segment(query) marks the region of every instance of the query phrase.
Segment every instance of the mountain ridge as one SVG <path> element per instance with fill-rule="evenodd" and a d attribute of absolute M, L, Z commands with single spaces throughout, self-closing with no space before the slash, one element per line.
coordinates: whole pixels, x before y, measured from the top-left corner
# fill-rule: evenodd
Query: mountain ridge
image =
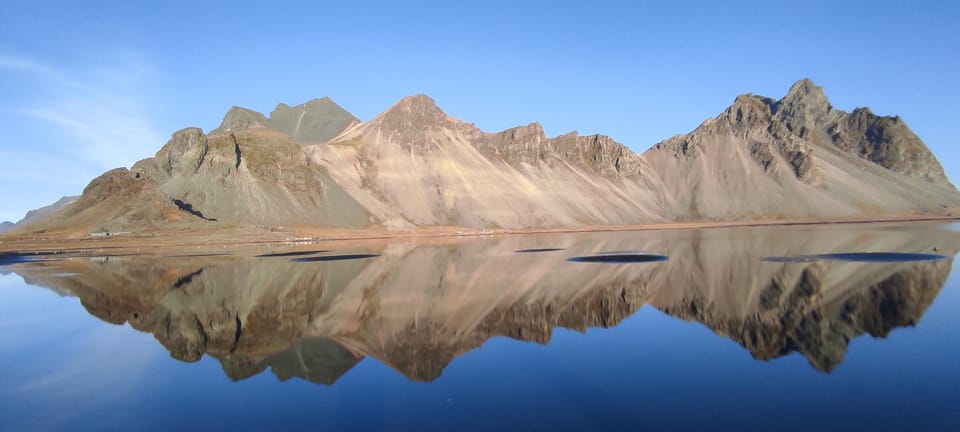
<path fill-rule="evenodd" d="M 157 154 L 134 165 L 129 172 L 152 183 L 183 211 L 206 220 L 273 229 L 280 227 L 327 227 L 407 229 L 432 226 L 518 229 L 677 222 L 948 215 L 960 208 L 960 192 L 950 183 L 935 156 L 899 117 L 881 117 L 862 107 L 849 113 L 833 108 L 822 88 L 805 78 L 792 85 L 785 96 L 777 100 L 751 94 L 738 95 L 729 107 L 688 133 L 666 139 L 639 154 L 608 136 L 569 133 L 547 138 L 542 125 L 535 122 L 496 132 L 485 132 L 473 124 L 447 115 L 429 95 L 408 96 L 364 123 L 327 97 L 294 106 L 279 103 L 270 116 L 236 106 L 226 112 L 222 124 L 208 134 L 197 128 L 179 130 Z M 113 224 L 135 230 L 143 227 L 134 219 Z M 70 229 L 68 225 L 46 223 L 44 230 Z M 104 213 L 105 223 L 116 218 Z"/>

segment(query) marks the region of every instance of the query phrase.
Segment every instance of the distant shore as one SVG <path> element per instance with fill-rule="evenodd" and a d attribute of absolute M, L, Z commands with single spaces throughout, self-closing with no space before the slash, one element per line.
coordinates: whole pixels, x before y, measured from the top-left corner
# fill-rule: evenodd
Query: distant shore
<path fill-rule="evenodd" d="M 219 228 L 207 231 L 189 230 L 153 231 L 106 236 L 92 236 L 88 234 L 66 233 L 51 233 L 46 236 L 36 235 L 24 237 L 0 237 L 0 253 L 78 253 L 95 250 L 118 250 L 162 248 L 168 250 L 266 246 L 302 243 L 335 242 L 347 246 L 404 239 L 417 239 L 425 241 L 468 237 L 537 234 L 702 229 L 748 227 L 884 223 L 929 222 L 945 222 L 960 221 L 960 216 L 940 216 L 908 215 L 903 216 L 727 221 L 673 222 L 669 223 L 517 229 L 482 229 L 447 226 L 433 226 L 410 229 L 396 229 L 376 228 L 357 230 L 322 228 L 289 228 L 277 231 L 271 231 L 254 228 Z"/>

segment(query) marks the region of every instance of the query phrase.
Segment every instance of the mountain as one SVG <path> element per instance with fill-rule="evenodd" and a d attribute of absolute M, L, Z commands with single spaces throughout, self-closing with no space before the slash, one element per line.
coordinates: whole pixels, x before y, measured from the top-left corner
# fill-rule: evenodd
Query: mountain
<path fill-rule="evenodd" d="M 751 95 L 738 96 L 733 105 L 718 116 L 705 122 L 691 133 L 674 137 L 659 143 L 642 155 L 661 181 L 667 198 L 665 213 L 679 220 L 774 219 L 783 218 L 897 214 L 943 214 L 957 207 L 960 197 L 934 156 L 898 117 L 877 117 L 864 107 L 848 113 L 832 108 L 821 89 L 807 79 L 793 85 L 787 95 L 778 101 Z"/>
<path fill-rule="evenodd" d="M 368 224 L 367 211 L 330 179 L 325 169 L 307 158 L 300 146 L 287 135 L 270 129 L 243 129 L 206 135 L 198 128 L 188 128 L 175 133 L 172 138 L 154 157 L 140 161 L 130 170 L 152 182 L 170 199 L 199 218 L 230 224 L 252 224 L 260 226 L 319 226 L 362 227 Z"/>
<path fill-rule="evenodd" d="M 176 228 L 187 226 L 196 226 L 203 221 L 180 210 L 155 183 L 124 168 L 119 168 L 107 172 L 90 182 L 79 198 L 46 217 L 34 220 L 22 227 L 17 227 L 14 232 L 41 232 L 55 231 L 75 234 L 99 233 L 105 235 L 112 233 L 125 232 L 133 227 L 141 229 Z"/>
<path fill-rule="evenodd" d="M 178 131 L 155 156 L 136 163 L 130 170 L 133 176 L 154 184 L 142 190 L 160 190 L 161 196 L 143 198 L 148 202 L 172 202 L 182 213 L 177 220 L 194 218 L 206 227 L 249 226 L 272 229 L 301 228 L 408 228 L 437 226 L 514 229 L 638 224 L 683 221 L 727 221 L 932 215 L 945 216 L 960 211 L 960 194 L 947 179 L 937 159 L 899 117 L 879 117 L 863 107 L 849 113 L 833 108 L 820 87 L 801 79 L 779 100 L 747 94 L 736 97 L 732 106 L 689 133 L 662 141 L 640 155 L 604 135 L 580 136 L 576 131 L 548 139 L 538 122 L 492 133 L 446 114 L 425 94 L 408 97 L 364 123 L 326 97 L 292 107 L 280 103 L 269 116 L 241 107 L 230 108 L 219 127 L 207 134 L 194 127 Z M 162 218 L 145 221 L 106 209 L 97 215 L 112 229 L 137 231 L 146 227 L 163 228 Z M 72 230 L 63 217 L 44 225 L 46 230 Z M 166 213 L 162 206 L 148 210 L 154 214 Z"/>
<path fill-rule="evenodd" d="M 305 149 L 312 159 L 329 171 L 333 179 L 378 219 L 388 226 L 454 225 L 485 228 L 504 227 L 510 228 L 638 223 L 664 220 L 658 211 L 660 205 L 655 183 L 643 176 L 644 163 L 623 145 L 602 136 L 580 137 L 574 133 L 548 140 L 537 123 L 496 133 L 485 133 L 473 125 L 446 115 L 429 96 L 419 95 L 406 98 L 368 122 L 354 126 L 325 144 L 309 146 Z"/>
<path fill-rule="evenodd" d="M 55 202 L 49 205 L 43 207 L 28 211 L 25 215 L 17 224 L 22 226 L 41 220 L 75 202 L 81 197 L 79 196 L 64 196 Z"/>
<path fill-rule="evenodd" d="M 49 205 L 28 211 L 22 219 L 16 223 L 8 222 L 3 222 L 0 226 L 0 233 L 4 233 L 16 229 L 22 229 L 27 226 L 29 231 L 29 226 L 35 223 L 43 221 L 55 213 L 65 208 L 78 200 L 81 196 L 64 196 L 55 202 Z"/>
<path fill-rule="evenodd" d="M 759 360 L 770 360 L 796 353 L 805 357 L 813 368 L 828 372 L 842 363 L 850 341 L 862 336 L 885 338 L 893 328 L 915 326 L 940 292 L 951 270 L 952 258 L 917 262 L 853 262 L 829 259 L 769 261 L 770 257 L 800 257 L 827 251 L 886 251 L 923 252 L 938 247 L 950 258 L 960 249 L 959 235 L 938 225 L 923 224 L 891 229 L 886 226 L 769 227 L 717 230 L 684 230 L 503 236 L 478 241 L 450 238 L 419 244 L 366 242 L 363 252 L 378 255 L 364 260 L 300 262 L 295 259 L 360 252 L 328 252 L 302 248 L 261 256 L 223 254 L 176 256 L 176 252 L 159 250 L 115 259 L 71 259 L 20 264 L 10 267 L 29 283 L 76 296 L 87 311 L 99 319 L 153 334 L 175 359 L 195 362 L 205 355 L 218 359 L 231 379 L 243 379 L 270 369 L 281 379 L 296 377 L 330 385 L 366 356 L 371 356 L 413 380 L 434 381 L 454 359 L 497 337 L 546 344 L 557 327 L 583 331 L 591 327 L 614 327 L 646 305 L 678 319 L 700 323 L 722 337 L 731 339 Z M 634 265 L 576 264 L 568 258 L 625 250 L 657 251 L 669 255 L 668 261 Z M 553 252 L 519 254 L 517 250 L 553 247 Z"/>

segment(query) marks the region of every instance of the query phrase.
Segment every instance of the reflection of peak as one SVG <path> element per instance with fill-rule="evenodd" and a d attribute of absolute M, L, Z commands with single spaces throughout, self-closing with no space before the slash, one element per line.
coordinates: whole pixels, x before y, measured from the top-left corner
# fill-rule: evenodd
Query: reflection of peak
<path fill-rule="evenodd" d="M 719 334 L 728 336 L 748 350 L 755 359 L 770 360 L 796 352 L 802 354 L 816 370 L 829 372 L 841 363 L 851 340 L 865 334 L 875 337 L 885 337 L 893 328 L 914 325 L 920 318 L 935 298 L 950 272 L 951 266 L 949 260 L 910 264 L 885 271 L 873 266 L 881 280 L 866 279 L 862 282 L 870 285 L 846 293 L 834 302 L 823 301 L 835 288 L 829 285 L 831 266 L 818 263 L 806 265 L 793 279 L 781 273 L 770 279 L 760 292 L 756 309 L 747 313 L 726 311 L 715 304 L 716 300 L 702 297 L 688 298 L 676 305 L 654 304 L 666 313 L 677 317 L 701 322 Z"/>
<path fill-rule="evenodd" d="M 268 366 L 279 380 L 286 381 L 292 378 L 300 378 L 317 384 L 332 385 L 364 358 L 356 355 L 335 341 L 325 338 L 305 338 L 298 341 L 288 349 L 261 359 L 243 355 L 228 355 L 220 358 L 224 371 L 235 382 L 262 373 Z"/>
<path fill-rule="evenodd" d="M 767 262 L 760 258 L 837 250 L 929 250 L 936 244 L 949 256 L 959 248 L 956 236 L 926 225 L 909 230 L 824 229 L 820 232 L 797 228 L 637 233 L 550 235 L 550 244 L 564 249 L 556 254 L 516 254 L 512 251 L 532 247 L 523 237 L 504 237 L 481 242 L 458 239 L 410 248 L 372 247 L 381 256 L 368 260 L 298 264 L 282 257 L 249 259 L 235 256 L 172 258 L 130 257 L 99 261 L 75 259 L 13 267 L 26 280 L 76 295 L 91 314 L 150 333 L 178 359 L 192 362 L 206 355 L 219 359 L 229 377 L 240 380 L 271 368 L 280 380 L 297 377 L 330 385 L 367 354 L 414 380 L 437 379 L 451 361 L 497 336 L 547 344 L 557 326 L 575 330 L 615 326 L 646 304 L 681 319 L 696 320 L 745 347 L 756 359 L 770 359 L 798 352 L 819 370 L 830 371 L 842 361 L 849 341 L 864 334 L 882 338 L 893 328 L 915 324 L 942 288 L 952 260 L 919 263 Z M 671 251 L 669 261 L 627 266 L 571 264 L 564 259 L 603 250 Z"/>

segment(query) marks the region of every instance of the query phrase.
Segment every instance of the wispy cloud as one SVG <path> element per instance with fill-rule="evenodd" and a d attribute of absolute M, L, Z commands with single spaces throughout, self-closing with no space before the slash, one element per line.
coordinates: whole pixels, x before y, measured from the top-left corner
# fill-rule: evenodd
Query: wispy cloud
<path fill-rule="evenodd" d="M 67 68 L 39 62 L 33 59 L 9 55 L 0 53 L 0 71 L 16 96 L 0 103 L 0 108 L 9 113 L 17 114 L 35 127 L 20 128 L 29 134 L 31 130 L 41 131 L 47 142 L 40 146 L 44 152 L 58 155 L 73 162 L 78 159 L 101 170 L 121 166 L 128 166 L 141 158 L 152 155 L 162 142 L 162 137 L 151 118 L 152 99 L 149 95 L 154 91 L 156 75 L 148 63 L 132 55 L 115 55 L 103 64 L 83 64 Z"/>

